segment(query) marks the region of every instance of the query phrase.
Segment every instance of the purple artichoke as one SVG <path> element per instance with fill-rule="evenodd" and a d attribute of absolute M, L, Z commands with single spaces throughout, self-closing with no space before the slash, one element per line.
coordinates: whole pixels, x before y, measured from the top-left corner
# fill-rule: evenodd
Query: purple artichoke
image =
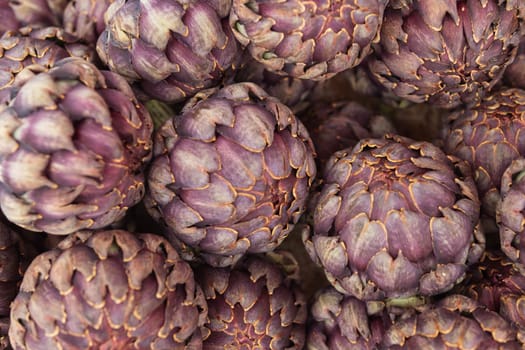
<path fill-rule="evenodd" d="M 523 21 L 518 16 L 519 11 L 525 11 L 525 3 L 520 0 L 393 0 L 385 11 L 380 43 L 375 47 L 374 54 L 369 61 L 369 67 L 376 81 L 400 97 L 415 102 L 427 101 L 437 106 L 447 108 L 457 107 L 461 104 L 474 105 L 500 80 L 506 68 L 514 59 L 520 39 L 520 27 Z"/>
<path fill-rule="evenodd" d="M 0 207 L 10 221 L 29 230 L 64 235 L 86 228 L 95 229 L 107 226 L 123 217 L 127 209 L 140 201 L 144 193 L 144 166 L 151 156 L 151 143 L 152 123 L 148 112 L 136 100 L 127 82 L 117 74 L 107 71 L 100 71 L 93 65 L 79 58 L 67 58 L 56 63 L 54 69 L 34 75 L 21 84 L 8 89 L 11 98 L 7 107 L 0 111 L 0 123 L 2 131 L 0 135 Z"/>
<path fill-rule="evenodd" d="M 158 1 L 136 0 L 116 0 L 107 10 L 105 16 L 106 27 L 98 39 L 97 50 L 102 61 L 109 66 L 111 70 L 125 77 L 131 82 L 139 82 L 143 90 L 152 97 L 167 102 L 176 102 L 181 101 L 203 89 L 218 85 L 227 71 L 235 67 L 242 55 L 237 43 L 228 25 L 227 18 L 230 8 L 231 2 L 227 0 L 201 1 L 188 1 L 170 0 Z"/>
<path fill-rule="evenodd" d="M 50 26 L 60 26 L 62 22 L 62 18 L 65 7 L 70 0 L 0 0 L 0 14 L 6 14 L 6 17 L 1 17 L 4 22 L 11 23 L 7 27 L 8 29 L 15 30 L 21 27 L 29 26 L 35 28 L 40 28 Z M 15 21 L 16 21 L 18 25 L 14 25 Z M 0 36 L 2 32 L 0 28 Z"/>
<path fill-rule="evenodd" d="M 376 314 L 369 314 L 366 302 L 362 301 L 350 296 L 346 296 L 338 292 L 333 288 L 328 288 L 318 292 L 311 307 L 310 317 L 311 321 L 307 331 L 307 336 L 306 349 L 311 350 L 346 350 L 350 349 L 359 350 L 370 350 L 377 349 L 382 340 L 384 333 L 391 323 L 386 312 L 381 311 Z"/>
<path fill-rule="evenodd" d="M 388 135 L 383 139 L 363 139 L 354 148 L 336 152 L 328 162 L 324 173 L 322 189 L 316 200 L 315 210 L 313 214 L 313 232 L 303 238 L 311 257 L 323 267 L 328 278 L 338 291 L 365 300 L 435 295 L 449 290 L 464 277 L 468 264 L 476 262 L 484 249 L 484 237 L 479 226 L 479 202 L 475 186 L 466 163 L 445 155 L 440 149 L 427 142 L 418 142 L 399 136 Z"/>
<path fill-rule="evenodd" d="M 319 80 L 327 79 L 342 71 L 358 65 L 371 51 L 371 45 L 378 37 L 385 6 L 388 0 L 367 0 L 363 1 L 349 0 L 340 1 L 276 0 L 263 1 L 253 0 L 233 0 L 232 10 L 230 14 L 230 24 L 236 37 L 249 51 L 252 56 L 269 70 L 282 75 L 287 75 L 297 78 Z"/>
<path fill-rule="evenodd" d="M 498 251 L 486 251 L 483 255 L 479 262 L 471 266 L 467 273 L 467 277 L 457 290 L 458 293 L 464 294 L 473 299 L 490 310 L 498 313 L 509 322 L 525 330 L 525 271 L 522 265 L 516 263 L 508 259 L 505 255 Z"/>
<path fill-rule="evenodd" d="M 509 167 L 505 170 L 501 179 L 501 189 L 500 187 L 501 200 L 498 204 L 496 211 L 496 216 L 498 224 L 501 249 L 512 261 L 525 265 L 525 181 L 524 177 L 525 171 L 525 158 L 519 158 L 511 162 Z"/>
<path fill-rule="evenodd" d="M 523 343 L 519 340 L 520 336 L 517 329 L 503 319 L 500 315 L 481 306 L 473 300 L 461 295 L 451 295 L 419 313 L 407 318 L 402 319 L 396 322 L 387 330 L 380 348 L 385 350 L 416 349 L 480 350 L 485 349 L 518 350 L 523 349 Z"/>
<path fill-rule="evenodd" d="M 180 114 L 167 121 L 156 133 L 154 141 L 154 156 L 148 178 L 148 192 L 145 199 L 146 206 L 153 217 L 165 223 L 169 228 L 168 236 L 171 242 L 191 254 L 190 249 L 199 254 L 207 263 L 217 266 L 231 265 L 245 253 L 259 253 L 275 249 L 289 233 L 305 209 L 308 192 L 316 173 L 313 146 L 304 126 L 287 107 L 252 83 L 238 83 L 219 89 L 212 89 L 199 93 L 186 104 Z"/>
<path fill-rule="evenodd" d="M 202 342 L 202 327 L 206 321 L 207 307 L 201 288 L 196 284 L 190 266 L 182 260 L 172 246 L 162 237 L 151 234 L 134 235 L 126 231 L 112 230 L 94 233 L 85 231 L 71 235 L 61 242 L 56 249 L 46 252 L 37 257 L 29 267 L 22 282 L 20 291 L 12 305 L 9 338 L 14 349 L 70 350 L 127 349 L 200 349 Z"/>
<path fill-rule="evenodd" d="M 286 349 L 302 349 L 305 341 L 305 326 L 307 315 L 306 299 L 296 283 L 294 273 L 298 269 L 295 261 L 288 253 L 283 252 L 265 257 L 254 255 L 249 256 L 231 269 L 203 266 L 196 270 L 196 278 L 202 287 L 208 303 L 208 319 L 203 344 L 203 350 L 234 350 L 265 349 L 269 350 Z M 287 275 L 280 264 L 284 263 L 291 273 Z M 278 264 L 271 259 L 276 257 Z"/>
<path fill-rule="evenodd" d="M 503 174 L 513 160 L 525 155 L 525 90 L 515 89 L 503 89 L 489 96 L 478 106 L 474 108 L 458 110 L 450 115 L 444 143 L 444 151 L 465 160 L 471 164 L 482 205 L 483 212 L 491 218 L 495 217 L 497 204 L 500 200 L 500 187 Z"/>

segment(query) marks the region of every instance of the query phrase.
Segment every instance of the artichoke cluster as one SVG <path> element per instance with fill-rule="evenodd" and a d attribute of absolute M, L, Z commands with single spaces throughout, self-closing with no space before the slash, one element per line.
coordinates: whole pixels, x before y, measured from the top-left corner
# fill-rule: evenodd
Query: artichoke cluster
<path fill-rule="evenodd" d="M 137 349 L 237 350 L 442 349 L 524 349 L 525 340 L 525 0 L 0 0 L 0 350 Z"/>

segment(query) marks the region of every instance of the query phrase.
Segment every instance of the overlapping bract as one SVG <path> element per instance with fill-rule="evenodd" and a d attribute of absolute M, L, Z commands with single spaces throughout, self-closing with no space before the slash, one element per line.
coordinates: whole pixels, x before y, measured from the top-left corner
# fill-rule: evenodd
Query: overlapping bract
<path fill-rule="evenodd" d="M 324 173 L 322 189 L 316 200 L 316 206 L 313 215 L 314 225 L 311 236 L 305 235 L 304 240 L 310 254 L 324 269 L 329 280 L 340 292 L 351 295 L 363 300 L 377 300 L 418 295 L 435 295 L 451 289 L 464 275 L 468 264 L 477 260 L 484 249 L 484 237 L 479 227 L 479 202 L 475 186 L 466 163 L 445 155 L 440 149 L 427 142 L 417 142 L 404 137 L 387 135 L 384 139 L 363 139 L 354 148 L 336 152 L 328 162 Z"/>
<path fill-rule="evenodd" d="M 5 23 L 9 23 L 5 29 L 15 30 L 20 27 L 30 26 L 34 28 L 41 28 L 49 26 L 60 26 L 62 22 L 62 16 L 65 8 L 70 0 L 0 0 L 0 12 L 3 16 L 0 26 L 0 35 L 3 33 L 2 28 Z"/>
<path fill-rule="evenodd" d="M 225 72 L 234 67 L 242 55 L 238 45 L 228 25 L 227 18 L 231 3 L 227 0 L 206 1 L 152 0 L 116 0 L 108 9 L 105 16 L 106 28 L 98 39 L 97 50 L 102 61 L 109 66 L 111 70 L 125 77 L 132 82 L 139 82 L 144 92 L 154 98 L 168 102 L 176 102 L 184 100 L 202 89 L 212 87 L 220 83 Z"/>
<path fill-rule="evenodd" d="M 483 212 L 491 218 L 495 217 L 496 207 L 501 198 L 500 193 L 501 180 L 504 172 L 514 159 L 525 155 L 525 91 L 518 89 L 503 89 L 487 97 L 479 106 L 469 109 L 460 109 L 449 116 L 450 121 L 445 136 L 444 149 L 448 154 L 452 154 L 467 161 L 471 165 L 481 201 Z"/>
<path fill-rule="evenodd" d="M 487 349 L 517 350 L 522 349 L 523 344 L 519 339 L 518 330 L 496 313 L 481 306 L 473 300 L 461 295 L 451 295 L 418 314 L 397 322 L 387 330 L 380 348 L 387 350 L 412 349 L 456 349 L 460 350 Z"/>
<path fill-rule="evenodd" d="M 107 9 L 115 0 L 68 0 L 67 6 L 65 7 L 63 15 L 63 23 L 62 25 L 65 31 L 72 34 L 90 44 L 96 44 L 99 36 L 105 29 L 105 25 L 104 16 Z"/>
<path fill-rule="evenodd" d="M 201 329 L 206 320 L 207 310 L 206 301 L 201 289 L 195 282 L 193 273 L 189 265 L 181 259 L 173 247 L 161 236 L 150 234 L 134 235 L 126 231 L 112 230 L 93 233 L 85 231 L 68 236 L 57 248 L 42 254 L 33 261 L 25 275 L 19 292 L 12 306 L 9 336 L 13 349 L 71 349 L 95 350 L 103 349 L 199 349 L 202 343 Z"/>
<path fill-rule="evenodd" d="M 467 273 L 467 277 L 457 290 L 460 293 L 465 294 L 490 310 L 498 313 L 510 323 L 519 327 L 525 330 L 525 278 L 523 266 L 516 263 L 508 259 L 505 255 L 498 251 L 486 251 L 478 263 L 471 266 Z"/>
<path fill-rule="evenodd" d="M 144 193 L 144 166 L 151 156 L 151 143 L 152 123 L 148 112 L 136 100 L 130 87 L 123 78 L 109 71 L 100 71 L 93 65 L 79 58 L 66 58 L 57 63 L 50 71 L 38 73 L 19 85 L 9 88 L 10 98 L 8 106 L 0 111 L 0 207 L 10 221 L 29 230 L 65 235 L 85 228 L 102 228 L 123 217 L 127 209 L 140 201 Z"/>
<path fill-rule="evenodd" d="M 524 178 L 525 170 L 525 158 L 518 158 L 512 161 L 501 177 L 501 185 L 500 189 L 501 199 L 496 208 L 496 215 L 499 231 L 500 245 L 501 249 L 511 260 L 525 265 L 525 182 Z"/>
<path fill-rule="evenodd" d="M 218 89 L 207 90 L 198 94 L 187 103 L 180 114 L 167 121 L 156 133 L 154 155 L 148 178 L 148 192 L 145 198 L 146 206 L 153 217 L 166 223 L 170 229 L 168 236 L 173 243 L 198 254 L 208 263 L 217 266 L 231 265 L 244 254 L 270 251 L 276 248 L 289 233 L 305 209 L 308 192 L 316 173 L 313 147 L 306 129 L 287 107 L 252 83 L 237 83 Z"/>
<path fill-rule="evenodd" d="M 377 349 L 382 340 L 385 330 L 390 326 L 391 322 L 386 312 L 381 311 L 374 315 L 369 315 L 366 303 L 351 296 L 346 296 L 338 292 L 333 288 L 328 288 L 318 292 L 311 307 L 310 318 L 310 322 L 307 332 L 306 350 L 345 350 L 349 349 L 358 350 L 370 350 Z"/>
<path fill-rule="evenodd" d="M 203 344 L 203 350 L 255 350 L 302 349 L 305 341 L 305 326 L 307 315 L 306 298 L 296 283 L 294 273 L 297 269 L 295 260 L 287 252 L 279 252 L 266 257 L 254 255 L 248 256 L 231 269 L 203 266 L 196 270 L 196 278 L 202 287 L 208 303 L 208 317 Z M 280 263 L 284 263 L 289 274 L 284 271 Z"/>
<path fill-rule="evenodd" d="M 400 97 L 415 102 L 430 102 L 436 106 L 448 108 L 456 107 L 462 104 L 475 105 L 501 78 L 505 69 L 515 57 L 520 38 L 520 27 L 523 21 L 518 16 L 519 11 L 525 11 L 525 4 L 521 1 L 489 0 L 411 0 L 407 1 L 392 1 L 386 11 L 381 33 L 381 39 L 369 62 L 370 69 L 377 81 Z"/>
<path fill-rule="evenodd" d="M 359 64 L 370 53 L 372 42 L 377 39 L 383 16 L 383 13 L 387 0 L 367 0 L 363 1 L 353 0 L 334 1 L 328 0 L 291 0 L 281 1 L 233 0 L 230 23 L 236 37 L 249 51 L 254 58 L 265 65 L 268 69 L 277 73 L 299 78 L 318 80 L 330 78 L 336 74 Z"/>
<path fill-rule="evenodd" d="M 93 61 L 96 54 L 95 50 L 79 42 L 77 38 L 65 32 L 61 29 L 57 27 L 48 27 L 40 29 L 36 29 L 29 27 L 25 27 L 17 31 L 10 31 L 5 33 L 0 38 L 0 90 L 5 88 L 15 83 L 16 77 L 23 69 L 33 65 L 39 66 L 36 70 L 50 69 L 61 59 L 69 57 L 78 57 L 89 61 Z M 32 76 L 31 70 L 27 70 L 27 75 Z M 17 78 L 19 80 L 25 80 L 26 76 Z"/>

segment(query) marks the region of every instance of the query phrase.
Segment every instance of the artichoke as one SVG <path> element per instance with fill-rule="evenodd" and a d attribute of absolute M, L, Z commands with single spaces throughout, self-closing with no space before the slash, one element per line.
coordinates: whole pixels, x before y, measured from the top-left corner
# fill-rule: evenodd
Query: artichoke
<path fill-rule="evenodd" d="M 499 229 L 499 234 L 501 249 L 511 260 L 525 265 L 525 182 L 524 178 L 525 170 L 525 158 L 516 158 L 505 171 L 501 179 L 501 189 L 500 187 L 501 200 L 498 204 L 496 211 L 496 216 Z"/>
<path fill-rule="evenodd" d="M 525 122 L 525 90 L 515 89 L 504 89 L 488 96 L 478 107 L 458 110 L 450 114 L 443 147 L 446 152 L 465 160 L 471 164 L 482 204 L 482 210 L 490 219 L 495 217 L 497 203 L 501 200 L 500 189 L 503 174 L 513 160 L 525 155 L 525 140 L 524 136 Z"/>
<path fill-rule="evenodd" d="M 249 51 L 256 60 L 264 64 L 267 69 L 276 73 L 304 79 L 323 80 L 331 77 L 340 72 L 358 65 L 371 51 L 371 45 L 378 37 L 385 7 L 388 0 L 368 0 L 364 1 L 348 0 L 339 1 L 275 0 L 262 1 L 252 0 L 234 0 L 230 16 L 230 25 L 236 37 Z"/>
<path fill-rule="evenodd" d="M 474 105 L 500 80 L 506 68 L 514 59 L 520 39 L 520 27 L 523 21 L 518 17 L 519 11 L 525 11 L 524 1 L 505 0 L 394 0 L 387 7 L 381 31 L 381 39 L 368 63 L 372 75 L 377 82 L 398 96 L 416 103 L 427 101 L 439 107 L 452 108 L 461 104 Z"/>
<path fill-rule="evenodd" d="M 235 67 L 242 55 L 239 47 L 228 25 L 227 18 L 230 9 L 231 1 L 226 0 L 208 1 L 192 1 L 168 0 L 158 1 L 134 0 L 116 0 L 107 10 L 105 16 L 106 27 L 98 39 L 97 50 L 101 59 L 113 71 L 125 77 L 131 82 L 139 82 L 143 90 L 152 97 L 167 102 L 179 102 L 193 95 L 200 90 L 218 85 L 227 71 Z"/>
<path fill-rule="evenodd" d="M 275 249 L 290 232 L 305 209 L 308 192 L 316 173 L 313 146 L 310 138 L 304 126 L 287 107 L 252 83 L 237 83 L 218 89 L 209 89 L 198 94 L 187 103 L 179 114 L 168 120 L 156 133 L 154 140 L 154 156 L 148 176 L 148 189 L 145 199 L 145 205 L 152 217 L 165 223 L 169 227 L 168 238 L 185 253 L 185 258 L 194 260 L 193 253 L 200 255 L 207 263 L 216 266 L 231 265 L 244 254 L 265 252 Z"/>
<path fill-rule="evenodd" d="M 468 296 L 490 310 L 498 313 L 509 322 L 525 330 L 525 271 L 522 265 L 514 263 L 499 251 L 486 251 L 483 255 L 479 262 L 471 266 L 467 273 L 467 277 L 457 290 L 457 292 Z"/>
<path fill-rule="evenodd" d="M 0 22 L 0 37 L 4 33 L 8 31 L 15 31 L 19 28 L 20 24 L 16 18 L 12 8 L 11 8 L 9 4 L 10 0 L 0 0 L 0 18 L 3 18 Z"/>
<path fill-rule="evenodd" d="M 484 237 L 479 224 L 480 205 L 475 186 L 466 163 L 446 155 L 437 147 L 427 142 L 417 142 L 401 136 L 389 135 L 382 139 L 363 139 L 355 147 L 336 152 L 328 162 L 323 177 L 324 182 L 315 202 L 312 234 L 305 234 L 303 239 L 310 256 L 323 267 L 329 280 L 339 292 L 357 297 L 362 300 L 380 300 L 435 295 L 449 290 L 464 277 L 468 264 L 476 262 L 484 249 Z"/>
<path fill-rule="evenodd" d="M 377 349 L 380 343 L 386 330 L 391 324 L 390 320 L 386 312 L 381 311 L 376 314 L 369 314 L 369 310 L 366 302 L 357 299 L 351 296 L 346 296 L 338 292 L 333 288 L 328 288 L 319 291 L 316 295 L 312 305 L 310 315 L 311 321 L 307 331 L 306 349 L 311 350 L 341 350 L 354 349 L 356 350 Z"/>
<path fill-rule="evenodd" d="M 0 17 L 11 24 L 7 27 L 10 29 L 16 29 L 19 27 L 29 26 L 35 28 L 40 28 L 50 26 L 60 26 L 62 22 L 62 18 L 65 7 L 70 0 L 0 0 L 0 13 L 6 13 L 7 17 Z M 13 25 L 16 21 L 18 25 Z"/>
<path fill-rule="evenodd" d="M 352 147 L 362 139 L 373 137 L 381 137 L 387 133 L 391 133 L 396 131 L 394 126 L 386 117 L 377 114 L 373 111 L 357 102 L 353 101 L 341 101 L 332 103 L 317 103 L 306 111 L 301 117 L 309 131 L 316 150 L 317 158 L 322 167 L 335 152 L 343 149 Z"/>
<path fill-rule="evenodd" d="M 200 287 L 196 284 L 190 266 L 182 260 L 171 245 L 162 237 L 151 234 L 134 235 L 126 231 L 112 230 L 95 232 L 84 231 L 69 236 L 61 242 L 56 249 L 43 253 L 32 262 L 23 279 L 20 291 L 12 305 L 9 338 L 14 349 L 71 349 L 199 349 L 202 344 L 202 327 L 206 320 L 207 310 L 206 301 Z"/>
<path fill-rule="evenodd" d="M 65 31 L 72 34 L 88 43 L 95 45 L 99 36 L 105 29 L 104 15 L 109 6 L 115 1 L 113 0 L 69 0 L 63 14 L 63 23 L 62 25 Z"/>
<path fill-rule="evenodd" d="M 8 88 L 10 99 L 8 105 L 0 111 L 0 123 L 2 131 L 0 135 L 0 208 L 10 221 L 29 230 L 64 235 L 86 228 L 95 229 L 107 226 L 123 217 L 127 209 L 140 201 L 144 193 L 144 166 L 151 156 L 151 143 L 152 123 L 148 112 L 136 100 L 127 82 L 117 74 L 107 71 L 100 71 L 93 65 L 79 58 L 67 58 L 58 62 L 49 71 L 36 74 L 19 85 Z"/>
<path fill-rule="evenodd" d="M 95 58 L 95 52 L 87 46 L 80 43 L 77 38 L 56 27 L 48 27 L 40 29 L 34 29 L 29 27 L 25 27 L 17 31 L 7 31 L 0 39 L 0 89 L 4 89 L 9 86 L 15 83 L 16 77 L 23 69 L 29 66 L 36 65 L 41 66 L 47 69 L 51 68 L 61 59 L 69 57 L 79 57 L 92 62 Z M 33 75 L 28 70 L 29 76 Z M 22 77 L 18 79 L 26 79 L 26 77 Z"/>
<path fill-rule="evenodd" d="M 307 309 L 304 295 L 296 283 L 297 264 L 291 255 L 285 251 L 264 256 L 251 255 L 240 261 L 233 269 L 202 266 L 195 271 L 196 278 L 202 287 L 208 304 L 208 322 L 205 326 L 203 350 L 222 350 L 255 349 L 259 350 L 302 349 L 304 344 Z"/>
<path fill-rule="evenodd" d="M 517 350 L 522 349 L 523 343 L 519 340 L 521 335 L 516 328 L 507 322 L 498 314 L 485 308 L 466 296 L 458 295 L 450 295 L 422 312 L 395 322 L 386 332 L 380 348 L 386 350 L 409 349 L 446 349 L 471 350 L 494 349 Z"/>

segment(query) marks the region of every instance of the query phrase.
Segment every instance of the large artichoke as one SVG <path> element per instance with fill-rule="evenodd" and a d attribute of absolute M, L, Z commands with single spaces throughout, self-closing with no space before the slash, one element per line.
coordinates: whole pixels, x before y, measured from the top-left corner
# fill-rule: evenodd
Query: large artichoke
<path fill-rule="evenodd" d="M 518 350 L 523 349 L 523 344 L 520 340 L 521 335 L 519 331 L 498 314 L 483 307 L 473 300 L 461 295 L 451 295 L 418 314 L 398 321 L 387 330 L 380 348 L 386 350 L 412 349 L 481 350 L 491 349 L 512 350 Z"/>
<path fill-rule="evenodd" d="M 482 211 L 491 218 L 495 217 L 496 207 L 501 198 L 500 191 L 501 181 L 504 172 L 513 160 L 525 155 L 525 90 L 515 89 L 504 89 L 488 96 L 478 107 L 467 109 L 461 109 L 450 114 L 445 136 L 444 149 L 448 154 L 452 154 L 467 161 L 471 164 L 482 204 Z"/>
<path fill-rule="evenodd" d="M 318 291 L 312 304 L 310 315 L 311 320 L 307 332 L 306 350 L 369 350 L 377 349 L 382 340 L 384 333 L 391 323 L 387 313 L 381 310 L 371 315 L 366 303 L 351 296 L 346 296 L 338 292 L 333 288 L 329 288 Z"/>
<path fill-rule="evenodd" d="M 231 269 L 203 266 L 196 270 L 196 278 L 202 287 L 208 303 L 208 322 L 205 326 L 203 346 L 203 350 L 255 350 L 302 349 L 305 341 L 305 326 L 307 315 L 306 300 L 303 293 L 298 287 L 296 279 L 297 266 L 295 261 L 286 251 L 265 256 L 250 255 Z"/>
<path fill-rule="evenodd" d="M 358 65 L 371 51 L 371 45 L 378 37 L 385 6 L 388 0 L 368 0 L 364 1 L 350 0 L 337 1 L 315 0 L 272 0 L 268 1 L 248 0 L 233 0 L 230 23 L 236 37 L 249 51 L 253 57 L 274 72 L 298 78 L 320 80 L 329 78 L 340 72 Z"/>
<path fill-rule="evenodd" d="M 323 267 L 328 278 L 338 291 L 365 300 L 433 295 L 447 291 L 463 278 L 468 264 L 477 261 L 484 248 L 484 237 L 479 227 L 479 202 L 475 186 L 466 163 L 445 155 L 440 149 L 427 142 L 418 142 L 399 136 L 388 135 L 382 139 L 364 139 L 353 148 L 336 152 L 328 162 L 323 177 L 324 182 L 313 214 L 313 233 L 304 237 L 305 244 L 311 256 Z"/>
<path fill-rule="evenodd" d="M 100 349 L 199 349 L 202 343 L 201 328 L 206 320 L 207 310 L 206 302 L 201 289 L 196 283 L 190 266 L 182 260 L 172 246 L 162 237 L 151 234 L 134 235 L 126 231 L 113 230 L 94 233 L 85 231 L 71 235 L 61 242 L 56 249 L 43 253 L 34 260 L 25 274 L 20 291 L 12 305 L 9 338 L 14 349 L 40 349 L 44 350 L 65 349 L 93 350 Z"/>
<path fill-rule="evenodd" d="M 169 237 L 173 244 L 182 245 L 200 254 L 209 264 L 223 266 L 232 264 L 245 253 L 267 252 L 276 248 L 289 233 L 305 209 L 308 192 L 316 173 L 312 144 L 306 129 L 287 107 L 252 83 L 238 83 L 219 89 L 212 89 L 199 93 L 187 103 L 179 115 L 175 115 L 157 131 L 154 142 L 154 157 L 148 177 L 148 192 L 145 199 L 146 205 L 151 215 L 167 224 L 170 229 Z"/>
<path fill-rule="evenodd" d="M 379 83 L 399 96 L 414 102 L 428 101 L 436 106 L 450 108 L 465 104 L 473 105 L 479 102 L 480 98 L 500 80 L 506 68 L 514 59 L 520 39 L 520 27 L 523 21 L 518 17 L 519 11 L 525 10 L 524 1 L 505 0 L 393 0 L 387 8 L 381 32 L 381 39 L 374 51 L 374 55 L 369 62 L 369 67 L 374 77 Z"/>
<path fill-rule="evenodd" d="M 134 205 L 142 199 L 144 192 L 144 165 L 151 155 L 152 121 L 145 108 L 137 102 L 127 82 L 121 77 L 109 71 L 100 71 L 93 65 L 79 58 L 67 58 L 57 62 L 51 70 L 37 74 L 18 85 L 9 88 L 10 98 L 8 106 L 0 111 L 0 207 L 10 221 L 31 231 L 43 231 L 55 234 L 67 234 L 85 228 L 102 228 L 121 218 L 129 207 Z"/>
<path fill-rule="evenodd" d="M 139 82 L 143 90 L 152 97 L 167 102 L 179 102 L 199 91 L 219 84 L 227 71 L 235 66 L 242 55 L 237 43 L 228 25 L 227 18 L 230 9 L 231 1 L 225 0 L 203 1 L 193 0 L 189 1 L 173 0 L 154 1 L 140 0 L 117 0 L 108 9 L 105 15 L 106 29 L 98 38 L 97 51 L 101 59 L 115 72 L 122 75 L 132 82 Z"/>

